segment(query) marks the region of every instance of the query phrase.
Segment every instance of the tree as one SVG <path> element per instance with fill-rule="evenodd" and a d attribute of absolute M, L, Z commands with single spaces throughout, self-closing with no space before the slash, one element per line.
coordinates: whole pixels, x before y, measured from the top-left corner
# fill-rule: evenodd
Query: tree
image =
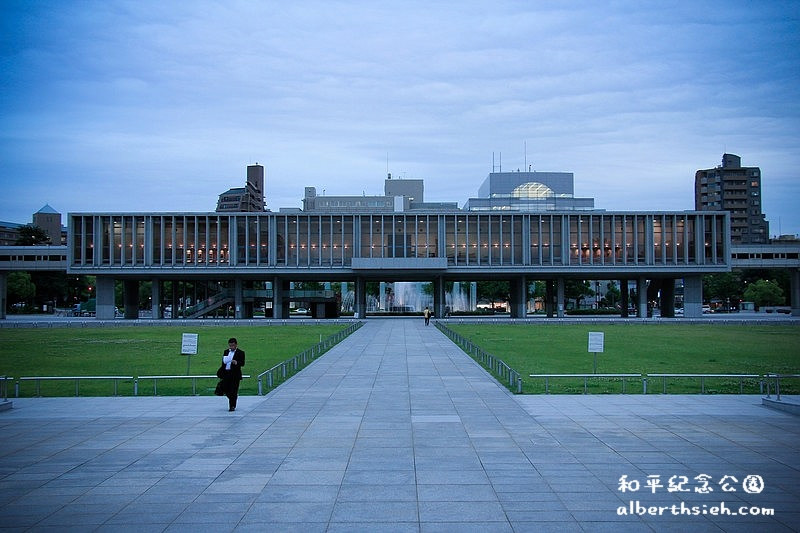
<path fill-rule="evenodd" d="M 580 301 L 587 296 L 592 296 L 594 292 L 591 287 L 589 281 L 584 280 L 580 281 L 574 280 L 565 280 L 565 299 L 570 300 L 575 300 L 575 307 L 580 308 Z"/>
<path fill-rule="evenodd" d="M 295 282 L 294 286 L 296 290 L 315 291 L 320 290 L 324 290 L 324 282 L 305 281 L 300 282 Z"/>
<path fill-rule="evenodd" d="M 528 298 L 540 298 L 544 298 L 546 294 L 546 282 L 539 280 L 528 284 Z"/>
<path fill-rule="evenodd" d="M 66 272 L 31 272 L 31 281 L 36 287 L 36 304 L 39 305 L 47 304 L 53 306 L 57 306 L 68 301 L 69 290 L 67 280 L 68 278 Z"/>
<path fill-rule="evenodd" d="M 725 302 L 738 302 L 742 297 L 742 286 L 741 273 L 736 271 L 705 275 L 703 279 L 703 293 L 709 299 L 718 299 Z"/>
<path fill-rule="evenodd" d="M 50 238 L 41 227 L 33 225 L 23 226 L 19 229 L 19 235 L 14 244 L 18 246 L 30 246 L 46 244 L 51 244 Z"/>
<path fill-rule="evenodd" d="M 606 291 L 605 295 L 606 305 L 614 307 L 621 298 L 621 293 L 615 281 L 609 281 L 606 286 Z"/>
<path fill-rule="evenodd" d="M 505 281 L 479 281 L 477 284 L 477 298 L 481 299 L 490 300 L 493 309 L 495 302 L 507 302 L 509 299 L 509 284 Z"/>
<path fill-rule="evenodd" d="M 740 277 L 745 287 L 760 280 L 770 280 L 776 283 L 782 289 L 784 294 L 791 294 L 791 286 L 790 271 L 787 269 L 745 269 L 740 272 Z"/>
<path fill-rule="evenodd" d="M 745 300 L 754 302 L 758 307 L 765 306 L 771 306 L 782 305 L 785 300 L 783 291 L 775 281 L 761 279 L 749 285 L 744 293 Z"/>
<path fill-rule="evenodd" d="M 20 271 L 9 273 L 7 280 L 7 292 L 9 304 L 22 303 L 29 303 L 35 297 L 36 291 L 36 287 L 31 280 L 31 276 L 28 272 Z"/>

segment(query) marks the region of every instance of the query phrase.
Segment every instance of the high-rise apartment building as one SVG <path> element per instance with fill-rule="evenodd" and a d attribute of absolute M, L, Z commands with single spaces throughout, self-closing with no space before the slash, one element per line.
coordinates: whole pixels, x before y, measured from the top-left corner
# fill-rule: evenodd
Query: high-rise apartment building
<path fill-rule="evenodd" d="M 761 192 L 761 172 L 759 167 L 742 167 L 740 156 L 725 153 L 722 157 L 722 165 L 712 169 L 697 170 L 695 177 L 695 209 L 701 211 L 726 211 L 730 212 L 731 244 L 765 244 L 769 242 L 769 226 L 762 211 Z"/>
<path fill-rule="evenodd" d="M 247 179 L 245 187 L 233 188 L 219 195 L 216 212 L 261 212 L 265 211 L 264 185 L 264 166 L 257 164 L 247 166 Z"/>

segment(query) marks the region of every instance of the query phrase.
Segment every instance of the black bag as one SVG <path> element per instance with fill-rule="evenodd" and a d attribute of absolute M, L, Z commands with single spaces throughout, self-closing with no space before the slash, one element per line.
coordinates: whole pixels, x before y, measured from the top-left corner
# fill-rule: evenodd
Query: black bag
<path fill-rule="evenodd" d="M 222 396 L 225 394 L 224 391 L 223 381 L 221 379 L 216 386 L 214 393 L 214 394 L 218 396 Z"/>
<path fill-rule="evenodd" d="M 216 374 L 219 379 L 223 379 L 225 375 L 225 366 L 224 364 L 220 366 L 221 367 L 217 370 Z"/>

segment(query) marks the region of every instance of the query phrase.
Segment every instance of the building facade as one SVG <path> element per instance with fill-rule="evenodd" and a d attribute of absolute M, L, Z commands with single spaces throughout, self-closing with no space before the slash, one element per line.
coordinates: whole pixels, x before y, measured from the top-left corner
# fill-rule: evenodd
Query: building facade
<path fill-rule="evenodd" d="M 257 164 L 247 166 L 247 177 L 245 187 L 233 188 L 219 195 L 216 212 L 261 212 L 265 211 L 264 179 L 264 166 Z"/>
<path fill-rule="evenodd" d="M 463 209 L 467 211 L 507 211 L 530 212 L 594 210 L 594 198 L 575 198 L 574 193 L 574 177 L 572 173 L 562 172 L 533 172 L 491 172 L 479 188 L 478 197 L 468 199 Z"/>
<path fill-rule="evenodd" d="M 699 211 L 726 211 L 730 213 L 731 227 L 731 239 L 733 244 L 765 244 L 769 242 L 769 226 L 762 211 L 761 188 L 761 172 L 759 167 L 742 167 L 740 157 L 735 154 L 723 154 L 721 166 L 711 169 L 697 170 L 695 176 L 695 209 Z"/>
<path fill-rule="evenodd" d="M 444 317 L 444 281 L 509 280 L 513 316 L 524 317 L 527 280 L 546 280 L 551 287 L 550 312 L 561 315 L 565 279 L 620 279 L 624 288 L 629 278 L 644 288 L 649 280 L 658 280 L 666 302 L 674 301 L 674 280 L 684 278 L 686 316 L 700 316 L 702 301 L 702 274 L 730 271 L 728 213 L 666 212 L 637 212 L 521 214 L 485 214 L 454 211 L 398 214 L 358 213 L 322 214 L 298 213 L 227 214 L 207 213 L 95 213 L 70 214 L 68 273 L 97 276 L 98 316 L 113 312 L 114 280 L 126 281 L 126 294 L 138 295 L 138 281 L 153 281 L 153 302 L 160 302 L 159 283 L 167 280 L 230 283 L 234 286 L 236 306 L 242 318 L 247 315 L 243 282 L 271 282 L 274 316 L 279 319 L 288 315 L 288 302 L 281 292 L 293 281 L 348 281 L 356 287 L 356 310 L 365 316 L 365 281 L 429 281 L 434 283 L 434 312 Z M 637 312 L 646 316 L 646 292 L 642 290 Z M 204 294 L 199 299 L 215 302 L 215 294 Z"/>
<path fill-rule="evenodd" d="M 19 230 L 24 224 L 0 221 L 0 246 L 11 246 L 15 245 L 20 235 Z"/>
<path fill-rule="evenodd" d="M 384 196 L 364 195 L 338 195 L 330 196 L 326 195 L 318 196 L 315 187 L 305 187 L 303 202 L 303 212 L 312 213 L 385 213 L 415 211 L 434 211 L 457 210 L 457 202 L 446 202 L 428 203 L 424 202 L 424 181 L 420 179 L 393 179 L 389 173 L 384 183 Z"/>

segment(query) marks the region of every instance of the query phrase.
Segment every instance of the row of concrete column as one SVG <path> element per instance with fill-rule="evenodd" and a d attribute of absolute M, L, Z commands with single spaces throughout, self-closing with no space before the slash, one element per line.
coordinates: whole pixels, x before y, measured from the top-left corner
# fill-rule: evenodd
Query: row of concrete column
<path fill-rule="evenodd" d="M 565 317 L 565 277 L 546 281 L 545 310 L 548 317 Z M 702 315 L 702 276 L 694 276 L 690 278 L 684 278 L 684 315 L 690 317 Z M 527 314 L 527 293 L 528 279 L 525 275 L 510 279 L 510 313 L 512 318 L 524 318 Z M 674 315 L 675 279 L 665 279 L 660 282 L 662 316 L 670 317 Z M 445 285 L 444 278 L 438 277 L 433 279 L 433 312 L 435 316 L 444 317 L 446 312 Z M 648 316 L 648 279 L 643 277 L 636 280 L 638 300 L 635 302 L 636 316 L 643 318 Z M 367 308 L 366 280 L 358 277 L 355 284 L 355 313 L 360 317 L 365 317 Z M 620 284 L 622 316 L 627 317 L 629 305 L 629 280 L 623 279 Z"/>
<path fill-rule="evenodd" d="M 110 276 L 96 276 L 96 316 L 101 319 L 115 318 L 114 284 L 116 280 Z M 702 317 L 702 275 L 684 276 L 684 317 Z M 565 278 L 546 280 L 545 310 L 548 317 L 564 317 Z M 524 318 L 527 313 L 527 283 L 532 279 L 525 276 L 517 276 L 509 279 L 511 317 Z M 273 318 L 287 318 L 289 314 L 289 281 L 277 276 L 272 279 L 273 297 Z M 651 287 L 658 286 L 661 292 L 661 315 L 667 317 L 674 316 L 675 279 L 667 278 L 649 281 Z M 125 318 L 138 318 L 138 280 L 124 280 L 124 296 Z M 433 279 L 433 311 L 436 316 L 446 316 L 445 277 L 438 276 Z M 634 305 L 637 317 L 646 317 L 648 312 L 648 299 L 653 299 L 653 294 L 648 298 L 648 279 L 643 277 L 635 278 L 638 298 Z M 358 317 L 365 318 L 367 309 L 366 278 L 357 276 L 353 285 L 355 294 L 354 307 Z M 252 309 L 248 309 L 243 297 L 243 280 L 234 279 L 234 306 L 236 318 L 245 318 L 252 315 Z M 800 315 L 800 271 L 793 270 L 791 280 L 791 303 L 793 315 Z M 161 286 L 160 280 L 154 278 L 152 286 L 153 318 L 163 317 Z M 0 271 L 0 318 L 6 318 L 7 273 Z M 629 305 L 629 279 L 620 279 L 620 285 L 622 314 L 627 317 Z M 175 301 L 173 309 L 178 308 Z"/>

